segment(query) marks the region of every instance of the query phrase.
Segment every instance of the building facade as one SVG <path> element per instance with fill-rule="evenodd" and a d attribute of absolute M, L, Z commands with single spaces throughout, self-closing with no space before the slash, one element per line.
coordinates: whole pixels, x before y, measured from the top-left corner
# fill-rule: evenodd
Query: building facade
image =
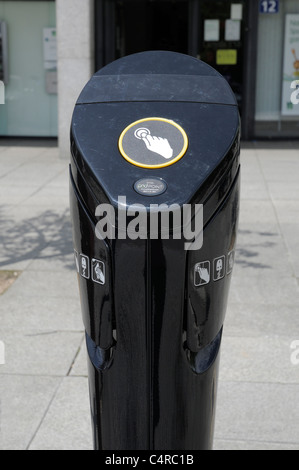
<path fill-rule="evenodd" d="M 68 152 L 69 129 L 72 109 L 80 90 L 94 72 L 106 64 L 122 56 L 145 50 L 171 50 L 191 55 L 207 62 L 225 76 L 236 95 L 242 119 L 242 135 L 244 140 L 258 139 L 299 138 L 299 101 L 296 87 L 299 83 L 299 0 L 64 0 L 30 1 L 0 0 L 0 42 L 3 51 L 0 55 L 0 80 L 5 81 L 5 105 L 0 105 L 0 137 L 58 137 L 62 155 Z"/>

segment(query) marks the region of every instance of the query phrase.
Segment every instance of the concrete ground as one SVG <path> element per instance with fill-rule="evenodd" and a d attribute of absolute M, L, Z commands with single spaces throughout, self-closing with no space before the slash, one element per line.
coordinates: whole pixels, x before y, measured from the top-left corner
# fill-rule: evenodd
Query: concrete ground
<path fill-rule="evenodd" d="M 0 270 L 21 271 L 21 275 L 0 298 L 0 344 L 5 350 L 5 364 L 0 365 L 0 450 L 92 450 L 85 346 L 76 277 L 73 258 L 68 202 L 68 161 L 59 160 L 57 147 L 40 142 L 31 143 L 2 142 L 0 150 Z M 298 142 L 242 144 L 242 186 L 240 223 L 237 254 L 223 339 L 218 392 L 214 448 L 239 450 L 266 449 L 299 449 L 299 147 Z"/>

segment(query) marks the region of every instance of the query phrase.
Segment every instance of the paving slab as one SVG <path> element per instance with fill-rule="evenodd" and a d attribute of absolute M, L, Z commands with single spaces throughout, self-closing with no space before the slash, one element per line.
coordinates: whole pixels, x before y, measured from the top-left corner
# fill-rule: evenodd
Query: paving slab
<path fill-rule="evenodd" d="M 257 382 L 255 383 L 234 381 L 232 382 L 220 381 L 218 391 L 215 433 L 215 439 L 219 440 L 227 439 L 231 441 L 247 441 L 266 442 L 275 444 L 280 443 L 287 446 L 289 445 L 299 447 L 299 408 L 297 405 L 297 399 L 299 391 L 299 384 L 292 384 Z"/>
<path fill-rule="evenodd" d="M 0 336 L 5 342 L 5 364 L 1 366 L 1 374 L 26 375 L 65 376 L 69 373 L 72 362 L 75 360 L 81 345 L 83 336 L 82 332 L 78 332 L 50 330 L 25 330 L 21 331 L 14 329 L 6 330 L 0 328 Z"/>
<path fill-rule="evenodd" d="M 46 416 L 49 405 L 52 401 L 62 379 L 61 377 L 35 375 L 11 374 L 7 375 L 1 373 L 0 388 L 0 407 L 1 413 L 0 436 L 0 450 L 26 450 L 40 425 Z"/>
<path fill-rule="evenodd" d="M 91 419 L 89 411 L 88 384 L 88 379 L 80 377 L 65 377 L 61 383 L 53 400 L 50 405 L 46 415 L 29 446 L 29 450 L 92 450 L 93 446 L 92 440 L 91 423 Z"/>

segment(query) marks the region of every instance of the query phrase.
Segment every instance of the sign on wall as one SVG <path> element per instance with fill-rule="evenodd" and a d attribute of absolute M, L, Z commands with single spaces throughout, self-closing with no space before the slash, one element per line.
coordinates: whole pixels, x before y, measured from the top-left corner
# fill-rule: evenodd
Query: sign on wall
<path fill-rule="evenodd" d="M 43 38 L 44 60 L 44 65 L 45 69 L 56 69 L 57 65 L 57 48 L 56 29 L 54 28 L 44 28 L 43 31 Z"/>
<path fill-rule="evenodd" d="M 237 63 L 238 56 L 237 55 L 237 50 L 235 49 L 218 49 L 216 55 L 216 64 L 219 65 L 236 65 Z"/>
<path fill-rule="evenodd" d="M 218 42 L 220 38 L 220 21 L 216 19 L 217 20 L 211 20 L 209 19 L 204 21 L 204 41 L 214 41 Z"/>
<path fill-rule="evenodd" d="M 8 83 L 9 78 L 8 65 L 8 35 L 7 26 L 6 22 L 2 21 L 0 21 L 0 79 L 3 83 L 5 85 L 9 84 Z"/>
<path fill-rule="evenodd" d="M 299 116 L 299 106 L 292 97 L 294 94 L 294 82 L 299 80 L 299 14 L 286 14 L 284 49 L 283 83 L 282 86 L 282 116 Z"/>
<path fill-rule="evenodd" d="M 279 0 L 261 0 L 260 3 L 260 13 L 272 14 L 279 13 Z"/>
<path fill-rule="evenodd" d="M 43 40 L 44 62 L 44 66 L 46 78 L 46 90 L 48 94 L 57 94 L 57 47 L 56 28 L 43 28 Z"/>

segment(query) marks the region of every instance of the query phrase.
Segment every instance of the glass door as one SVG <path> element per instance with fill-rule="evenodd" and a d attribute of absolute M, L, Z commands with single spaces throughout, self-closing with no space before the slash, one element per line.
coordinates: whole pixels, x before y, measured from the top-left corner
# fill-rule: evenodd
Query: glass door
<path fill-rule="evenodd" d="M 246 8 L 245 1 L 235 1 L 201 0 L 199 3 L 199 37 L 198 58 L 207 63 L 220 72 L 228 81 L 236 96 L 241 112 L 243 102 L 242 98 L 243 86 L 244 55 L 245 29 Z"/>
<path fill-rule="evenodd" d="M 0 106 L 0 136 L 57 137 L 57 78 L 55 46 L 56 42 L 56 18 L 54 1 L 0 1 L 0 21 L 5 22 L 7 33 L 7 63 L 5 91 L 5 104 Z"/>
<path fill-rule="evenodd" d="M 190 32 L 190 22 L 193 6 L 197 0 L 96 0 L 96 68 L 98 69 L 117 58 L 134 53 L 149 50 L 169 50 L 192 55 L 192 38 Z"/>
<path fill-rule="evenodd" d="M 174 2 L 172 0 L 158 1 L 132 0 L 128 1 L 116 1 L 116 33 L 117 37 L 116 46 L 116 56 L 119 57 L 137 52 L 148 50 L 168 50 L 185 53 L 188 53 L 188 0 L 181 0 Z"/>
<path fill-rule="evenodd" d="M 235 93 L 241 112 L 244 107 L 244 98 L 243 81 L 246 50 L 246 42 L 245 33 L 249 4 L 242 0 L 98 0 L 96 4 L 97 20 L 97 32 L 96 51 L 98 68 L 120 57 L 130 54 L 147 50 L 169 50 L 194 56 L 206 62 L 221 73 L 227 80 Z"/>

